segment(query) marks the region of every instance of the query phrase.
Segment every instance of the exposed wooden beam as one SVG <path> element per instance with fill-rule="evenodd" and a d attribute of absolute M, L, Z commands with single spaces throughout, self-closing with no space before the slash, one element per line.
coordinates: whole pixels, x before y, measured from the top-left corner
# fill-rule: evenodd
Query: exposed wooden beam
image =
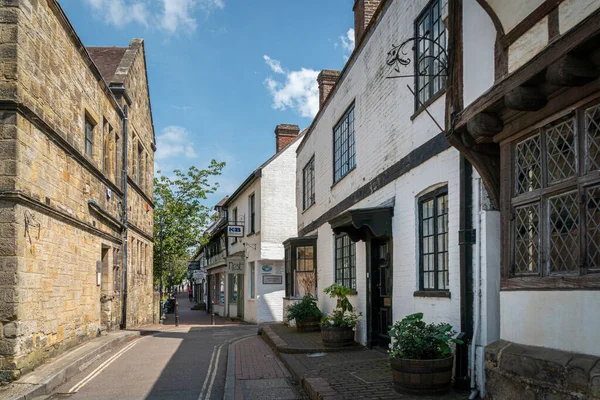
<path fill-rule="evenodd" d="M 496 113 L 492 113 L 483 112 L 474 116 L 467 124 L 467 129 L 471 136 L 476 139 L 481 136 L 490 137 L 494 136 L 496 134 L 501 132 L 503 128 L 503 123 Z"/>
<path fill-rule="evenodd" d="M 547 98 L 537 87 L 531 86 L 520 86 L 513 89 L 506 94 L 504 98 L 505 106 L 511 109 L 521 111 L 537 111 L 547 105 Z"/>
<path fill-rule="evenodd" d="M 590 14 L 585 20 L 553 42 L 549 44 L 546 48 L 525 65 L 509 75 L 499 80 L 487 91 L 467 107 L 459 113 L 455 121 L 455 129 L 461 129 L 474 116 L 503 100 L 504 96 L 511 90 L 516 87 L 525 84 L 565 54 L 572 51 L 582 45 L 592 37 L 600 32 L 600 8 Z"/>
<path fill-rule="evenodd" d="M 546 73 L 546 78 L 550 83 L 561 86 L 581 86 L 595 79 L 600 75 L 599 72 L 589 60 L 569 54 L 567 54 L 548 67 Z"/>

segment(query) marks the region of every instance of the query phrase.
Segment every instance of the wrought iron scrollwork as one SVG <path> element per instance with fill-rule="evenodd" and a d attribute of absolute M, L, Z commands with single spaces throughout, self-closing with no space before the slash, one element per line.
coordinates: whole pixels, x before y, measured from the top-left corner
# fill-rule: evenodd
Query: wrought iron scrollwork
<path fill-rule="evenodd" d="M 388 78 L 397 78 L 421 76 L 433 77 L 444 76 L 448 76 L 448 57 L 444 46 L 427 36 L 431 33 L 427 30 L 423 36 L 416 36 L 408 39 L 399 45 L 392 45 L 392 49 L 387 53 L 386 64 L 393 67 L 396 73 L 401 73 L 403 67 L 410 65 L 412 61 L 410 54 L 415 54 L 415 48 L 420 42 L 425 41 L 434 47 L 434 52 L 427 51 L 420 57 L 417 63 L 417 74 L 395 75 L 388 76 Z M 428 72 L 429 67 L 434 65 L 438 67 L 434 69 L 440 72 L 432 75 Z M 409 44 L 413 45 L 409 49 Z"/>

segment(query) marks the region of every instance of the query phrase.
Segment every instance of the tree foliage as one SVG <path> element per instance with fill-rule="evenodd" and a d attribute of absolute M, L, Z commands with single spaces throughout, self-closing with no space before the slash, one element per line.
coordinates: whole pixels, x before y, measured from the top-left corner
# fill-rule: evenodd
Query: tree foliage
<path fill-rule="evenodd" d="M 161 174 L 159 170 L 154 180 L 154 198 L 155 202 L 154 219 L 154 276 L 155 282 L 159 282 L 161 271 L 160 261 L 161 239 L 162 232 L 163 276 L 164 285 L 178 285 L 184 279 L 187 268 L 187 262 L 192 256 L 191 249 L 197 246 L 203 240 L 202 235 L 204 230 L 210 222 L 212 208 L 203 203 L 207 196 L 215 192 L 218 187 L 215 177 L 221 174 L 226 163 L 213 160 L 206 169 L 199 169 L 193 166 L 186 171 L 174 170 L 171 177 Z"/>

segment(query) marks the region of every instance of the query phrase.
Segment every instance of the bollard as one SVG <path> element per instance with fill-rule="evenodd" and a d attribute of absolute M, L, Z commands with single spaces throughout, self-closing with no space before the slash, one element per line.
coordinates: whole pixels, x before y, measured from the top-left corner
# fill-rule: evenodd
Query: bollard
<path fill-rule="evenodd" d="M 212 301 L 211 304 L 211 325 L 215 325 L 215 321 L 214 306 L 214 301 Z"/>
<path fill-rule="evenodd" d="M 179 322 L 178 307 L 178 303 L 176 300 L 175 305 L 175 326 L 179 327 Z"/>

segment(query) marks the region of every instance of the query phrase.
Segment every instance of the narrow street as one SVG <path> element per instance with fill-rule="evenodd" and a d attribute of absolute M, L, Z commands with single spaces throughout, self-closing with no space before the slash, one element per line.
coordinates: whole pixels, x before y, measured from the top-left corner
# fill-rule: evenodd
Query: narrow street
<path fill-rule="evenodd" d="M 228 344 L 246 336 L 255 336 L 258 328 L 254 325 L 238 324 L 217 316 L 215 327 L 210 325 L 210 316 L 204 311 L 192 311 L 186 293 L 178 295 L 180 322 L 180 327 L 174 327 L 174 314 L 169 314 L 162 332 L 151 332 L 103 354 L 92 362 L 80 373 L 53 391 L 50 399 L 223 399 L 227 361 Z"/>

